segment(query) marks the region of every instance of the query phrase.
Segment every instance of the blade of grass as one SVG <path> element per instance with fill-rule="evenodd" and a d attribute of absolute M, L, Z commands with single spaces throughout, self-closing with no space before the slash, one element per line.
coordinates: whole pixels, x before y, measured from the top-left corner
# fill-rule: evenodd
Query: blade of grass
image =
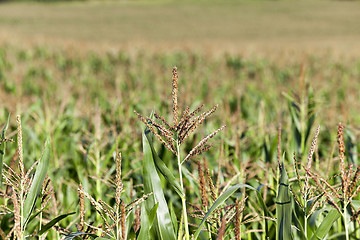
<path fill-rule="evenodd" d="M 145 194 L 153 192 L 153 194 L 146 202 L 146 207 L 148 211 L 157 203 L 159 204 L 158 209 L 156 215 L 155 227 L 157 235 L 157 239 L 171 240 L 176 239 L 176 237 L 168 207 L 166 202 L 161 184 L 160 178 L 156 170 L 156 169 L 152 152 L 151 147 L 149 142 L 152 141 L 153 136 L 150 135 L 146 136 L 146 134 L 149 134 L 149 130 L 145 129 L 143 136 L 143 178 L 144 190 Z"/>
<path fill-rule="evenodd" d="M 89 233 L 79 232 L 74 232 L 69 234 L 65 237 L 65 239 L 63 240 L 71 240 L 76 237 L 83 235 L 87 235 L 97 239 L 100 239 L 97 235 Z"/>
<path fill-rule="evenodd" d="M 35 175 L 28 193 L 24 204 L 24 209 L 23 216 L 22 216 L 24 220 L 23 230 L 25 230 L 30 217 L 33 210 L 34 209 L 37 197 L 40 191 L 47 172 L 50 156 L 50 140 L 49 137 L 46 141 L 42 156 L 39 163 L 38 167 L 37 167 Z"/>
<path fill-rule="evenodd" d="M 71 212 L 71 213 L 64 214 L 57 217 L 52 220 L 41 228 L 41 229 L 38 233 L 37 235 L 39 236 L 46 232 L 49 229 L 57 223 L 68 216 L 71 215 L 75 214 L 75 212 Z"/>

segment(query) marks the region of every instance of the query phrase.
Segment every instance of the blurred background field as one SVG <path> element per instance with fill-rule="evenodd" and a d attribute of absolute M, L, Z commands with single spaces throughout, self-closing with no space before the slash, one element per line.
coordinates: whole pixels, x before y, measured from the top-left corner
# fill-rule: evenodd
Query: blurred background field
<path fill-rule="evenodd" d="M 308 50 L 333 48 L 332 51 L 346 51 L 347 55 L 359 52 L 358 40 L 360 35 L 358 20 L 360 16 L 358 9 L 359 1 L 248 1 L 244 0 L 236 1 L 163 1 L 156 1 L 58 1 L 54 3 L 34 2 L 15 2 L 9 1 L 2 4 L 0 10 L 0 33 L 6 36 L 29 40 L 39 39 L 53 41 L 79 41 L 80 45 L 91 43 L 95 46 L 107 43 L 115 47 L 139 47 L 151 50 L 167 50 L 175 48 L 186 48 L 208 50 L 219 52 L 226 51 L 235 51 L 242 52 L 252 50 L 256 52 L 267 50 L 295 49 L 299 51 Z"/>
<path fill-rule="evenodd" d="M 117 150 L 123 154 L 124 198 L 128 203 L 142 195 L 142 127 L 133 110 L 148 116 L 153 109 L 165 116 L 171 112 L 171 68 L 177 65 L 179 73 L 179 100 L 182 110 L 187 104 L 193 109 L 203 102 L 207 110 L 219 103 L 219 109 L 188 143 L 184 150 L 188 152 L 200 139 L 225 123 L 228 127 L 213 140 L 214 148 L 205 154 L 214 177 L 222 187 L 235 175 L 243 171 L 235 180 L 256 187 L 262 184 L 275 191 L 262 192 L 268 208 L 274 213 L 277 184 L 276 142 L 278 125 L 282 125 L 282 137 L 285 165 L 293 178 L 293 151 L 304 164 L 316 126 L 321 125 L 317 154 L 314 162 L 314 170 L 334 176 L 338 164 L 335 150 L 337 124 L 342 121 L 346 127 L 345 136 L 348 160 L 358 167 L 360 90 L 360 1 L 222 1 L 60 1 L 52 2 L 4 1 L 0 5 L 0 124 L 4 124 L 10 113 L 10 126 L 6 137 L 16 140 L 16 114 L 22 115 L 25 165 L 27 169 L 39 158 L 46 136 L 51 136 L 52 153 L 48 173 L 54 187 L 54 200 L 44 214 L 44 221 L 69 211 L 79 211 L 77 187 L 81 182 L 85 190 L 94 196 L 108 202 L 113 201 L 113 190 L 109 183 L 115 172 L 113 153 Z M 299 145 L 292 110 L 299 114 L 302 107 L 306 110 L 300 124 L 306 129 L 305 148 Z M 199 203 L 200 196 L 189 173 L 187 177 L 189 202 Z M 160 154 L 170 169 L 176 169 L 172 156 L 159 145 Z M 79 219 L 78 214 L 62 221 L 60 225 L 73 231 Z M 4 162 L 9 164 L 16 152 L 16 143 L 8 143 Z M 182 209 L 177 195 L 170 191 L 165 194 L 177 209 Z M 7 234 L 13 226 L 7 222 L 11 215 L 2 217 L 1 228 Z M 186 165 L 190 173 L 197 177 L 196 158 Z M 260 229 L 262 224 L 256 222 L 243 225 L 243 230 Z M 244 239 L 261 239 L 260 233 L 247 233 Z M 99 221 L 94 211 L 86 213 L 89 221 Z M 341 227 L 336 227 L 330 234 L 342 233 Z M 245 210 L 248 215 L 259 206 L 253 206 Z M 55 230 L 51 231 L 47 239 L 55 239 Z M 131 230 L 130 235 L 135 236 L 135 230 Z M 192 224 L 200 224 L 194 218 Z M 29 229 L 37 229 L 35 223 Z"/>

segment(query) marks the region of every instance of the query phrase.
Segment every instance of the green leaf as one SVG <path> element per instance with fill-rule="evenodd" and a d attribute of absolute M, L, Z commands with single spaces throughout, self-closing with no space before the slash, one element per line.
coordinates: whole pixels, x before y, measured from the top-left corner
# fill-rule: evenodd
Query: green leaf
<path fill-rule="evenodd" d="M 143 202 L 141 208 L 141 225 L 140 232 L 137 238 L 139 240 L 146 240 L 150 239 L 151 233 L 150 235 L 150 230 L 151 226 L 148 214 L 146 210 L 145 203 L 146 202 Z M 158 207 L 158 204 L 157 205 Z"/>
<path fill-rule="evenodd" d="M 134 215 L 135 210 L 134 209 L 136 208 L 134 208 L 129 212 L 128 212 L 125 223 L 125 239 L 129 238 L 129 236 L 131 229 L 132 226 L 135 218 L 135 213 Z"/>
<path fill-rule="evenodd" d="M 88 235 L 94 238 L 99 239 L 107 239 L 105 238 L 101 238 L 94 234 L 81 232 L 75 232 L 68 234 L 65 238 L 64 240 L 71 240 L 76 237 L 79 236 L 84 235 Z"/>
<path fill-rule="evenodd" d="M 75 212 L 71 212 L 71 213 L 64 214 L 57 217 L 52 220 L 41 228 L 41 229 L 38 233 L 37 235 L 39 236 L 46 232 L 49 229 L 57 223 L 68 216 L 71 215 L 75 214 Z"/>
<path fill-rule="evenodd" d="M 41 209 L 36 212 L 37 213 L 32 214 L 28 221 L 29 222 L 30 222 L 41 213 L 42 213 L 44 209 Z"/>
<path fill-rule="evenodd" d="M 295 108 L 297 107 L 295 103 L 296 102 L 290 101 L 289 100 L 288 105 L 291 117 L 292 120 L 295 125 L 297 131 L 300 132 L 301 132 L 301 126 L 300 121 L 298 115 L 298 110 Z"/>
<path fill-rule="evenodd" d="M 205 224 L 205 220 L 222 204 L 232 195 L 239 189 L 244 187 L 256 191 L 258 199 L 259 199 L 260 203 L 264 210 L 265 215 L 267 215 L 267 209 L 259 191 L 256 190 L 256 189 L 249 185 L 245 184 L 238 184 L 233 186 L 228 189 L 222 194 L 221 194 L 211 207 L 202 220 L 199 226 L 194 235 L 194 239 L 196 240 L 202 230 L 203 225 Z"/>
<path fill-rule="evenodd" d="M 316 231 L 313 235 L 311 239 L 312 240 L 324 239 L 328 233 L 333 224 L 341 215 L 336 209 L 332 209 L 327 215 L 321 223 L 319 227 L 318 227 Z"/>
<path fill-rule="evenodd" d="M 50 142 L 49 137 L 46 141 L 42 156 L 36 170 L 36 172 L 28 193 L 25 200 L 24 206 L 24 210 L 22 216 L 24 220 L 23 230 L 25 230 L 31 214 L 35 206 L 36 200 L 41 188 L 46 175 L 49 163 L 50 155 Z"/>
<path fill-rule="evenodd" d="M 150 227 L 152 227 L 156 216 L 157 211 L 159 204 L 160 203 L 156 203 L 155 205 L 151 210 L 149 214 L 149 217 Z"/>
<path fill-rule="evenodd" d="M 177 235 L 177 231 L 178 227 L 176 214 L 172 203 L 170 203 L 169 206 L 170 213 L 172 221 L 173 226 L 175 230 L 176 235 Z"/>
<path fill-rule="evenodd" d="M 283 164 L 282 163 L 281 177 L 278 191 L 278 195 L 276 201 L 277 224 L 277 239 L 280 240 L 288 240 L 293 239 L 291 232 L 292 215 L 292 211 L 291 200 L 289 193 L 289 183 L 287 174 Z"/>
<path fill-rule="evenodd" d="M 5 154 L 6 146 L 6 142 L 2 142 L 2 149 L 0 149 L 0 187 L 2 187 L 2 173 L 3 165 L 3 161 Z M 10 114 L 9 113 L 7 120 L 7 121 L 4 126 L 1 132 L 0 138 L 3 139 L 5 139 L 5 134 L 8 127 L 10 116 Z M 1 147 L 1 143 L 0 145 Z"/>
<path fill-rule="evenodd" d="M 356 211 L 360 208 L 360 201 L 358 200 L 353 200 L 352 199 L 351 204 L 354 208 Z"/>
<path fill-rule="evenodd" d="M 145 129 L 145 134 L 148 140 L 156 167 L 159 171 L 165 178 L 170 184 L 180 197 L 184 199 L 185 195 L 179 183 L 175 177 L 172 173 L 167 167 L 165 163 L 161 160 L 156 152 L 154 147 L 153 144 L 153 133 L 150 132 L 152 131 L 146 130 Z"/>
<path fill-rule="evenodd" d="M 153 155 L 149 141 L 151 143 L 153 138 L 146 128 L 143 136 L 143 178 L 144 190 L 145 194 L 153 192 L 153 195 L 148 198 L 146 202 L 146 208 L 149 212 L 153 206 L 158 202 L 158 208 L 156 213 L 155 224 L 154 226 L 156 230 L 156 239 L 171 240 L 177 239 L 176 237 L 168 207 L 167 203 L 165 199 L 160 179 L 155 167 Z M 145 134 L 147 132 L 148 138 Z"/>

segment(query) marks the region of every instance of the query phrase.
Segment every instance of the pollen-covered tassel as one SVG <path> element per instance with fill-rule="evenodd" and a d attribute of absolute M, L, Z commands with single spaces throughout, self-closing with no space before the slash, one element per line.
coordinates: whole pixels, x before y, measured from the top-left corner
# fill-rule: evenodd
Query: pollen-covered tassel
<path fill-rule="evenodd" d="M 226 225 L 227 221 L 226 222 L 226 217 L 225 215 L 222 219 L 220 228 L 218 234 L 217 240 L 221 240 L 224 239 L 226 229 Z"/>
<path fill-rule="evenodd" d="M 190 121 L 183 127 L 179 134 L 179 139 L 180 143 L 183 143 L 188 136 L 200 125 L 201 125 L 204 120 L 213 113 L 215 112 L 218 106 L 219 105 L 215 105 L 213 108 L 208 111 L 201 114 Z"/>
<path fill-rule="evenodd" d="M 159 115 L 156 113 L 154 113 L 155 118 L 161 120 L 166 127 L 170 129 L 173 129 L 173 127 L 171 127 L 169 123 L 166 121 L 164 117 Z"/>
<path fill-rule="evenodd" d="M 208 169 L 206 158 L 204 158 L 204 168 L 205 172 L 206 180 L 210 189 L 211 199 L 215 202 L 217 198 L 217 195 L 215 187 L 213 181 L 211 177 L 209 167 Z"/>
<path fill-rule="evenodd" d="M 188 105 L 184 110 L 181 117 L 179 122 L 174 130 L 177 131 L 184 125 L 185 121 L 185 119 L 187 119 L 188 118 L 190 109 Z"/>
<path fill-rule="evenodd" d="M 19 203 L 16 194 L 15 190 L 13 189 L 12 193 L 12 197 L 11 197 L 14 207 L 14 216 L 15 224 L 14 228 L 15 234 L 19 240 L 20 238 L 21 240 L 21 227 L 22 229 L 21 222 L 21 216 Z"/>
<path fill-rule="evenodd" d="M 345 150 L 343 134 L 343 130 L 344 128 L 340 122 L 338 128 L 337 138 L 339 149 L 340 168 L 342 183 L 342 189 L 343 197 L 346 198 L 347 192 L 347 186 L 346 182 L 347 182 L 346 178 L 345 159 Z"/>
<path fill-rule="evenodd" d="M 121 219 L 120 221 L 122 233 L 122 239 L 126 239 L 126 230 L 125 226 L 126 216 L 125 205 L 126 204 L 122 203 L 120 208 L 121 212 Z"/>
<path fill-rule="evenodd" d="M 18 146 L 19 152 L 18 150 L 19 156 L 19 162 L 20 178 L 23 179 L 25 178 L 25 169 L 23 159 L 23 153 L 22 136 L 22 132 L 21 119 L 20 115 L 17 115 L 17 118 L 16 118 L 18 126 Z"/>
<path fill-rule="evenodd" d="M 193 156 L 199 153 L 198 150 L 202 151 L 200 150 L 202 149 L 203 151 L 209 148 L 205 146 L 205 145 L 209 139 L 214 137 L 219 131 L 223 130 L 226 126 L 225 124 L 224 126 L 223 126 L 207 136 L 200 141 L 189 153 L 185 158 L 183 161 L 184 162 L 186 161 Z M 203 147 L 205 148 L 202 148 Z"/>
<path fill-rule="evenodd" d="M 201 195 L 202 205 L 204 210 L 207 211 L 208 203 L 206 191 L 206 183 L 203 170 L 201 165 L 200 161 L 197 162 L 198 168 L 199 177 L 200 183 L 200 187 Z"/>
<path fill-rule="evenodd" d="M 178 120 L 178 76 L 177 67 L 173 67 L 172 74 L 172 91 L 173 109 L 173 125 L 174 127 L 177 126 Z"/>
<path fill-rule="evenodd" d="M 174 149 L 176 148 L 171 144 L 163 139 L 152 126 L 154 122 L 149 118 L 145 118 L 134 110 L 134 112 L 138 117 L 148 128 L 156 137 L 165 147 L 174 154 L 176 155 L 177 153 Z"/>
<path fill-rule="evenodd" d="M 314 135 L 310 149 L 308 156 L 306 168 L 307 166 L 307 169 L 310 169 L 312 164 L 312 158 L 316 148 L 317 140 L 319 133 L 320 129 L 320 125 L 319 125 Z M 306 173 L 305 178 L 304 191 L 302 192 L 306 193 L 310 189 L 309 182 L 309 175 L 310 174 Z"/>

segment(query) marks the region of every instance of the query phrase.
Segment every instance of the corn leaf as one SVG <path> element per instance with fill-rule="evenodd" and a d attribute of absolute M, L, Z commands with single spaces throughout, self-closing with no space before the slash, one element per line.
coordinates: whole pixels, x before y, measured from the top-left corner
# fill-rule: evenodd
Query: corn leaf
<path fill-rule="evenodd" d="M 36 170 L 36 172 L 25 201 L 23 214 L 22 216 L 24 220 L 23 230 L 26 230 L 25 229 L 35 205 L 37 197 L 40 191 L 47 172 L 50 156 L 50 142 L 49 137 L 46 141 L 42 156 Z"/>
<path fill-rule="evenodd" d="M 278 194 L 276 201 L 277 224 L 277 239 L 280 240 L 288 240 L 293 239 L 292 237 L 291 230 L 292 216 L 292 212 L 291 199 L 289 193 L 289 183 L 287 173 L 282 163 L 281 177 L 279 185 Z"/>
<path fill-rule="evenodd" d="M 173 204 L 171 203 L 170 202 L 169 207 L 170 213 L 174 229 L 175 229 L 175 233 L 177 236 L 178 231 L 177 233 L 178 226 L 177 219 Z"/>
<path fill-rule="evenodd" d="M 201 232 L 206 219 L 222 204 L 239 189 L 244 187 L 256 191 L 258 199 L 259 199 L 260 203 L 264 210 L 264 214 L 267 215 L 267 209 L 263 200 L 260 193 L 256 189 L 249 185 L 245 184 L 238 184 L 233 186 L 228 189 L 222 194 L 221 194 L 211 207 L 202 220 L 199 226 L 194 235 L 194 240 L 196 240 Z"/>
<path fill-rule="evenodd" d="M 63 240 L 71 240 L 76 237 L 79 236 L 83 235 L 87 235 L 97 239 L 99 240 L 102 239 L 107 239 L 105 238 L 101 238 L 94 234 L 81 232 L 74 232 L 69 234 L 65 237 L 65 239 Z"/>
<path fill-rule="evenodd" d="M 5 141 L 1 143 L 0 142 L 0 147 L 2 144 L 2 148 L 0 150 L 0 187 L 2 187 L 2 173 L 3 165 L 3 161 L 5 154 L 6 147 L 6 143 Z M 1 132 L 0 139 L 5 139 L 5 134 L 8 127 L 10 116 L 10 114 L 9 113 L 7 121 L 4 126 Z"/>
<path fill-rule="evenodd" d="M 311 239 L 312 240 L 324 239 L 328 233 L 333 224 L 341 215 L 336 209 L 332 209 L 327 215 L 321 223 L 319 227 L 318 227 L 316 231 L 313 235 Z"/>
<path fill-rule="evenodd" d="M 160 159 L 154 148 L 152 139 L 154 134 L 149 131 L 145 131 L 145 134 L 148 140 L 151 150 L 155 164 L 155 165 L 158 170 L 165 178 L 170 184 L 180 197 L 184 199 L 185 195 L 179 183 L 175 177 L 172 173 L 167 167 L 164 162 Z"/>
<path fill-rule="evenodd" d="M 139 240 L 146 240 L 151 239 L 151 236 L 150 229 L 152 226 L 155 219 L 156 213 L 158 207 L 158 203 L 156 204 L 150 212 L 149 215 L 146 210 L 145 201 L 143 204 L 142 202 L 141 213 L 141 225 L 140 232 L 137 238 Z"/>
<path fill-rule="evenodd" d="M 41 229 L 38 233 L 37 235 L 39 236 L 46 232 L 49 229 L 57 223 L 68 216 L 71 215 L 75 214 L 75 212 L 71 212 L 71 213 L 64 214 L 57 217 L 52 220 L 41 228 Z"/>
<path fill-rule="evenodd" d="M 148 198 L 146 202 L 146 208 L 148 213 L 154 205 L 158 202 L 158 207 L 155 220 L 154 225 L 156 232 L 156 239 L 171 240 L 176 239 L 176 237 L 171 218 L 168 206 L 166 202 L 161 184 L 160 178 L 156 170 L 154 162 L 154 155 L 152 152 L 150 142 L 153 142 L 153 137 L 149 130 L 145 129 L 143 136 L 143 178 L 144 190 L 145 194 L 152 193 L 154 194 Z"/>

